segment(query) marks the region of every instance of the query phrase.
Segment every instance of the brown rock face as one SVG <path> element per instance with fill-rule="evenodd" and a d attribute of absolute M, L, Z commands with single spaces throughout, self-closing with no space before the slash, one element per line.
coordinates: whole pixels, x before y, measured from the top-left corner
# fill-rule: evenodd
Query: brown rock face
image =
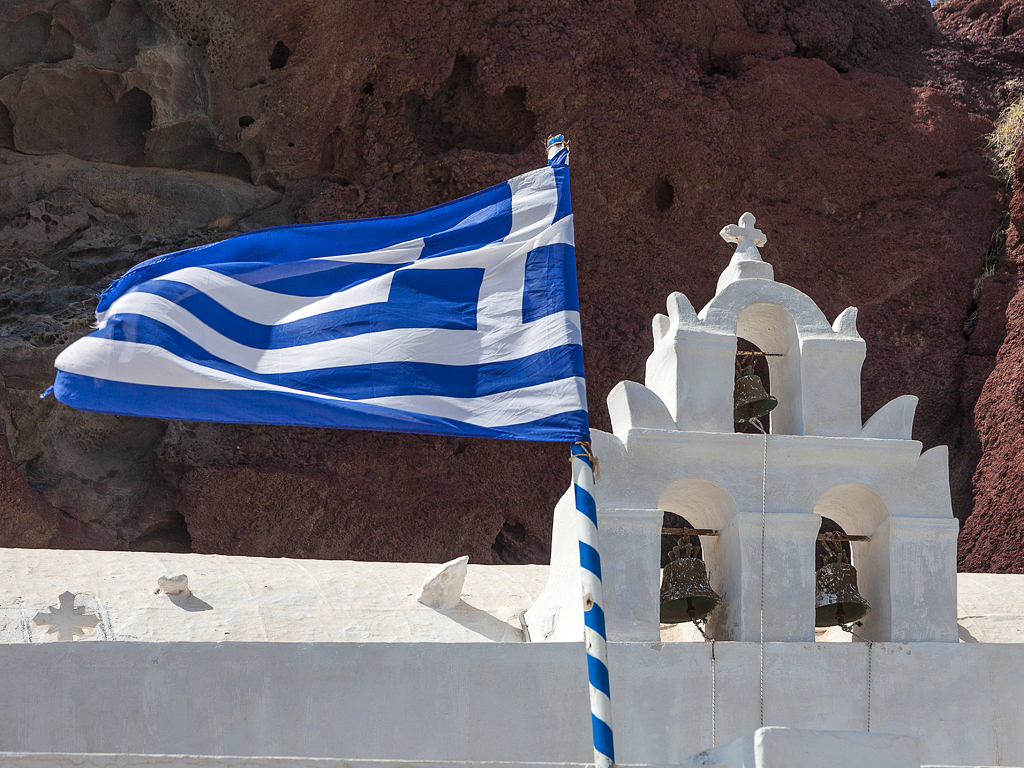
<path fill-rule="evenodd" d="M 1014 81 L 1019 80 L 1024 69 L 1024 36 L 1021 32 L 1022 5 L 1016 0 L 945 0 L 935 7 L 934 16 L 944 37 L 925 54 L 933 67 L 920 76 L 950 93 L 973 109 L 994 118 L 1016 95 Z"/>
<path fill-rule="evenodd" d="M 952 487 L 973 491 L 972 513 L 963 525 L 959 547 L 959 569 L 969 571 L 1024 572 L 1024 487 L 1021 482 L 1020 437 L 1023 422 L 1018 405 L 1022 402 L 1022 383 L 1019 368 L 1021 321 L 1019 269 L 1024 253 L 1020 235 L 1024 221 L 1023 178 L 1020 151 L 1009 211 L 998 228 L 989 249 L 987 277 L 979 281 L 976 322 L 968 347 L 965 384 L 962 394 L 966 438 Z M 951 90 L 994 116 L 1010 102 L 1020 97 L 1018 81 L 1024 65 L 1024 10 L 1019 3 L 996 0 L 947 0 L 935 10 L 939 26 L 964 52 L 945 73 Z M 969 485 L 965 476 L 972 466 L 977 468 Z"/>
<path fill-rule="evenodd" d="M 567 447 L 340 431 L 213 425 L 111 417 L 78 412 L 37 395 L 50 384 L 55 353 L 87 332 L 95 294 L 129 266 L 154 255 L 271 224 L 405 213 L 465 194 L 543 164 L 543 137 L 560 131 L 570 136 L 579 276 L 592 424 L 608 429 L 603 397 L 621 378 L 640 380 L 651 346 L 649 324 L 674 289 L 703 304 L 731 253 L 715 233 L 748 209 L 757 215 L 777 277 L 810 294 L 830 317 L 855 304 L 869 352 L 863 376 L 865 417 L 900 393 L 919 395 L 916 436 L 927 444 L 951 444 L 957 516 L 968 517 L 972 503 L 970 478 L 986 444 L 974 433 L 970 413 L 1002 346 L 1003 314 L 1017 286 L 1006 269 L 979 285 L 1005 202 L 981 155 L 993 105 L 996 64 L 964 64 L 955 34 L 939 31 L 926 0 L 692 0 L 666 4 L 646 0 L 559 4 L 495 0 L 402 4 L 162 0 L 39 0 L 0 10 L 0 59 L 0 233 L 0 366 L 13 467 L 0 463 L 0 479 L 20 489 L 3 508 L 3 544 L 178 549 L 252 555 L 442 561 L 467 553 L 473 562 L 547 562 L 552 507 L 569 482 Z"/>
<path fill-rule="evenodd" d="M 960 570 L 1024 573 L 1024 514 L 1021 509 L 1024 498 L 1024 414 L 1021 409 L 1024 399 L 1024 370 L 1020 363 L 1024 345 L 1024 302 L 1019 279 L 1019 269 L 1024 259 L 1024 155 L 1018 149 L 1014 189 L 1008 221 L 1005 262 L 999 277 L 999 288 L 995 293 L 993 311 L 1002 311 L 1006 339 L 999 350 L 994 370 L 984 383 L 975 410 L 981 453 L 974 478 L 975 502 L 973 512 L 962 529 L 958 550 Z"/>

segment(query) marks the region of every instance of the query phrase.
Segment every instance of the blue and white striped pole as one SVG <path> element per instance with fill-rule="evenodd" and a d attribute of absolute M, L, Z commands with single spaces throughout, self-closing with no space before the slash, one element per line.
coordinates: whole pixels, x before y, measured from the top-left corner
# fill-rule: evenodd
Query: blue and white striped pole
<path fill-rule="evenodd" d="M 587 655 L 595 764 L 595 768 L 611 768 L 615 762 L 614 753 L 605 620 L 603 609 L 603 595 L 596 506 L 594 498 L 594 459 L 589 442 L 581 441 L 571 445 L 573 483 L 576 507 L 581 568 L 585 642 Z M 568 164 L 568 146 L 564 136 L 560 134 L 547 138 L 548 165 Z"/>
<path fill-rule="evenodd" d="M 594 487 L 593 458 L 589 443 L 577 442 L 572 445 L 572 471 L 576 506 L 581 568 L 586 647 L 589 677 L 589 690 L 591 706 L 595 768 L 610 768 L 615 763 L 614 752 L 606 635 L 598 535 L 596 504 L 593 491 Z"/>

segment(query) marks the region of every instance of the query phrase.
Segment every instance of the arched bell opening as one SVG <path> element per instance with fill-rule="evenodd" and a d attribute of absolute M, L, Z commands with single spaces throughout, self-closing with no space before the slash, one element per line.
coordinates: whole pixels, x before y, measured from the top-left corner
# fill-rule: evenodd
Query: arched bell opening
<path fill-rule="evenodd" d="M 660 590 L 661 641 L 699 642 L 705 639 L 705 629 L 708 616 L 722 604 L 722 599 L 710 585 L 707 568 L 702 556 L 701 538 L 696 529 L 687 519 L 670 512 L 665 512 L 663 517 L 662 556 L 662 576 Z"/>
<path fill-rule="evenodd" d="M 870 603 L 864 598 L 859 589 L 856 569 L 852 564 L 852 549 L 848 534 L 840 525 L 830 518 L 822 517 L 815 549 L 815 641 L 820 642 L 851 641 L 854 637 L 850 629 L 860 626 L 859 622 L 871 609 Z"/>
<path fill-rule="evenodd" d="M 695 528 L 720 530 L 734 518 L 737 512 L 736 502 L 725 488 L 713 481 L 697 478 L 686 478 L 673 481 L 663 488 L 658 498 L 658 509 L 671 513 L 690 521 Z M 703 544 L 705 550 L 709 549 L 706 540 Z"/>
<path fill-rule="evenodd" d="M 796 324 L 787 310 L 775 304 L 755 303 L 744 308 L 737 314 L 737 351 L 754 350 L 763 353 L 763 382 L 771 386 L 766 388 L 778 403 L 771 411 L 769 425 L 765 425 L 771 434 L 803 434 L 802 395 L 799 339 Z"/>
<path fill-rule="evenodd" d="M 772 411 L 778 406 L 778 400 L 772 394 L 770 369 L 767 356 L 757 345 L 743 338 L 738 337 L 735 367 L 734 396 L 734 431 L 738 433 L 753 434 L 761 434 L 765 431 L 771 433 Z"/>
<path fill-rule="evenodd" d="M 833 487 L 820 496 L 814 507 L 814 513 L 833 521 L 849 534 L 868 536 L 889 518 L 889 512 L 885 503 L 877 493 L 862 485 L 846 484 Z M 858 557 L 857 546 L 852 548 L 854 557 Z"/>
<path fill-rule="evenodd" d="M 722 555 L 718 536 L 707 533 L 699 536 L 662 535 L 661 552 L 663 572 L 662 586 L 673 588 L 672 599 L 678 599 L 680 590 L 690 595 L 692 599 L 671 607 L 676 610 L 675 622 L 662 624 L 661 637 L 662 641 L 685 641 L 702 642 L 705 638 L 685 614 L 692 602 L 703 620 L 721 610 L 720 604 L 724 601 L 722 579 Z M 664 512 L 663 528 L 697 530 L 718 533 L 736 516 L 737 506 L 731 495 L 721 486 L 711 481 L 694 478 L 676 480 L 667 486 L 660 495 L 658 505 Z M 670 564 L 673 559 L 687 561 L 674 569 Z M 663 591 L 660 597 L 669 598 L 669 594 Z M 675 559 L 670 553 L 676 547 Z M 708 603 L 718 600 L 713 607 Z"/>
<path fill-rule="evenodd" d="M 871 608 L 860 620 L 862 626 L 853 628 L 861 636 L 873 639 L 878 637 L 879 628 L 887 626 L 890 609 L 888 594 L 890 573 L 889 552 L 884 527 L 890 516 L 886 503 L 874 490 L 854 483 L 829 488 L 818 500 L 813 511 L 823 518 L 822 534 L 828 532 L 825 526 L 834 526 L 853 540 L 844 543 L 848 549 L 843 549 L 854 572 L 856 590 Z M 815 633 L 816 639 L 827 641 L 847 641 L 853 639 L 851 635 L 835 626 L 822 632 L 819 626 Z M 816 548 L 815 568 L 820 570 L 820 548 Z"/>

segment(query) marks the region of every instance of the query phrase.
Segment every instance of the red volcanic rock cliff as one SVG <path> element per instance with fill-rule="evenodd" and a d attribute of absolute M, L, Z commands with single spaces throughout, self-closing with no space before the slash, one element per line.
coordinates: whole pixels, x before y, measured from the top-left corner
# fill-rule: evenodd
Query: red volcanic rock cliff
<path fill-rule="evenodd" d="M 269 225 L 408 212 L 488 186 L 544 163 L 543 138 L 559 131 L 570 136 L 579 277 L 592 422 L 608 429 L 603 397 L 619 379 L 640 379 L 651 347 L 650 321 L 674 289 L 703 304 L 731 253 L 715 233 L 748 209 L 757 215 L 777 277 L 811 295 L 830 318 L 854 304 L 869 351 L 864 370 L 864 418 L 900 393 L 920 396 L 914 435 L 927 445 L 950 444 L 955 514 L 968 521 L 961 545 L 966 568 L 1024 571 L 1021 463 L 1012 452 L 1020 438 L 1020 374 L 1013 358 L 1021 321 L 1015 269 L 1021 253 L 1019 196 L 1013 201 L 1006 258 L 991 244 L 1003 226 L 1009 197 L 985 161 L 985 134 L 1013 90 L 1005 83 L 1024 61 L 1014 6 L 949 0 L 934 16 L 926 0 L 722 0 L 567 2 L 489 0 L 385 4 L 361 1 L 27 0 L 0 7 L 0 399 L 10 455 L 0 463 L 0 544 L 182 550 L 272 556 L 441 561 L 467 553 L 473 562 L 547 562 L 552 507 L 569 482 L 567 446 L 335 431 L 171 422 L 87 414 L 37 396 L 53 381 L 52 361 L 62 348 L 88 331 L 96 293 L 131 265 L 155 255 Z"/>

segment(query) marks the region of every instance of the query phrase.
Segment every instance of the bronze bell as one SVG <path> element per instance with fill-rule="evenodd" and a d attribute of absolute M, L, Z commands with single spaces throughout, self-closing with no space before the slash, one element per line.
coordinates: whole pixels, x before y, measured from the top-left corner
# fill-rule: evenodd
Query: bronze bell
<path fill-rule="evenodd" d="M 723 602 L 720 596 L 711 588 L 704 561 L 694 556 L 696 547 L 688 543 L 683 547 L 685 554 L 681 556 L 679 544 L 670 553 L 670 562 L 665 566 L 660 593 L 660 622 L 666 624 L 672 624 L 703 619 Z"/>
<path fill-rule="evenodd" d="M 753 366 L 747 366 L 736 379 L 734 389 L 734 423 L 742 423 L 766 415 L 778 405 L 777 399 L 766 392 L 760 378 L 753 373 Z"/>
<path fill-rule="evenodd" d="M 845 561 L 847 557 L 836 540 L 831 548 L 828 540 L 823 540 L 826 549 L 830 550 L 831 560 L 821 567 L 816 574 L 815 627 L 827 627 L 847 624 L 857 621 L 870 611 L 870 603 L 858 592 L 855 568 Z"/>

